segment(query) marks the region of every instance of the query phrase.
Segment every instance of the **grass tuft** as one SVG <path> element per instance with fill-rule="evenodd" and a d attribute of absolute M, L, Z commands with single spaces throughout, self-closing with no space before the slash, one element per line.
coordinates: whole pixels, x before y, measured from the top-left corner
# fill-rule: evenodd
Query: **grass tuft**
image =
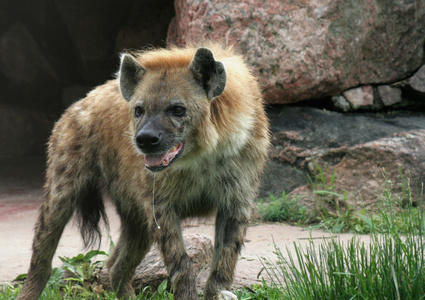
<path fill-rule="evenodd" d="M 367 227 L 371 234 L 369 239 L 361 238 L 357 235 L 347 242 L 342 242 L 335 237 L 318 242 L 311 239 L 305 248 L 294 242 L 294 253 L 287 249 L 287 257 L 276 245 L 274 253 L 277 257 L 276 263 L 265 257 L 260 258 L 271 281 L 271 287 L 281 291 L 282 299 L 425 299 L 425 227 L 423 209 L 423 185 L 419 205 L 414 208 L 412 203 L 400 214 L 399 200 L 391 191 L 391 184 L 388 180 L 382 204 L 377 215 L 368 216 L 359 214 L 359 218 Z M 407 184 L 406 195 L 410 195 L 410 188 Z"/>
<path fill-rule="evenodd" d="M 311 223 L 311 217 L 306 207 L 302 205 L 298 197 L 290 198 L 286 193 L 282 193 L 281 197 L 276 197 L 270 194 L 270 200 L 266 203 L 262 201 L 259 205 L 259 211 L 265 221 L 274 222 L 278 222 L 285 221 L 292 224 L 305 225 Z"/>

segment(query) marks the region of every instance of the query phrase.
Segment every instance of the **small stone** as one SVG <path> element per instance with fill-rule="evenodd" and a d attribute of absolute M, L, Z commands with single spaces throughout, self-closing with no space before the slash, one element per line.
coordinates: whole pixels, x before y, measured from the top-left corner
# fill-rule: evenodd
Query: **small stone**
<path fill-rule="evenodd" d="M 340 95 L 336 96 L 333 96 L 331 99 L 335 107 L 344 112 L 346 112 L 350 110 L 350 104 L 344 96 Z"/>
<path fill-rule="evenodd" d="M 236 300 L 238 299 L 236 295 L 231 292 L 227 291 L 221 291 L 219 296 L 219 300 Z"/>
<path fill-rule="evenodd" d="M 354 110 L 358 109 L 362 107 L 367 106 L 373 105 L 373 90 L 372 86 L 364 86 L 352 89 L 351 89 L 344 92 L 343 95 L 351 105 Z"/>
<path fill-rule="evenodd" d="M 381 100 L 385 106 L 389 106 L 393 105 L 402 101 L 401 93 L 402 95 L 401 89 L 385 85 L 382 86 L 378 86 L 377 91 L 378 89 L 378 94 Z"/>
<path fill-rule="evenodd" d="M 419 92 L 424 93 L 425 93 L 425 65 L 424 65 L 409 79 L 408 83 L 411 88 Z"/>

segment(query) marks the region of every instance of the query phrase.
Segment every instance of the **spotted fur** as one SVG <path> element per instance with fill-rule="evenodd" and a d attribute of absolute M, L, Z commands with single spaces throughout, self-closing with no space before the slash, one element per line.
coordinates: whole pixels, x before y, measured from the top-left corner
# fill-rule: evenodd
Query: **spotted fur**
<path fill-rule="evenodd" d="M 107 263 L 112 287 L 118 291 L 118 296 L 135 297 L 130 282 L 135 269 L 154 242 L 158 243 L 173 284 L 174 299 L 181 300 L 199 299 L 195 284 L 195 273 L 183 243 L 180 223 L 184 218 L 216 215 L 214 252 L 211 271 L 204 290 L 205 299 L 215 299 L 220 291 L 230 289 L 238 256 L 241 250 L 269 145 L 268 122 L 264 112 L 263 101 L 258 84 L 241 57 L 229 48 L 210 43 L 206 48 L 193 47 L 164 49 L 123 55 L 118 78 L 98 87 L 81 100 L 70 107 L 56 124 L 49 142 L 45 197 L 35 228 L 32 259 L 26 282 L 18 299 L 37 299 L 51 274 L 51 262 L 63 230 L 76 209 L 84 242 L 88 245 L 94 244 L 99 234 L 98 222 L 102 219 L 106 220 L 101 191 L 109 192 L 121 220 L 121 235 Z M 176 144 L 184 146 L 169 165 L 145 166 L 146 155 L 158 156 L 155 151 L 164 151 Z M 153 180 L 155 175 L 155 213 L 152 208 Z M 153 213 L 161 229 L 157 228 Z"/>

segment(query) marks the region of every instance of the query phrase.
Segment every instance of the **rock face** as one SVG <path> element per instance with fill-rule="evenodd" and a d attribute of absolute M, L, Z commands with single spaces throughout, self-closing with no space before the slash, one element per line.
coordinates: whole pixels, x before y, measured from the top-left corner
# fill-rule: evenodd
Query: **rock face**
<path fill-rule="evenodd" d="M 265 197 L 270 193 L 279 194 L 283 191 L 304 194 L 309 183 L 308 178 L 313 178 L 318 164 L 323 170 L 331 173 L 336 170 L 335 184 L 339 192 L 347 191 L 349 199 L 357 199 L 359 203 L 372 203 L 386 188 L 383 174 L 395 184 L 406 182 L 402 177 L 409 177 L 416 196 L 421 183 L 425 181 L 425 114 L 402 113 L 390 114 L 345 114 L 304 107 L 289 107 L 282 109 L 273 109 L 269 111 L 272 128 L 272 140 L 271 159 L 263 181 L 261 196 Z M 399 167 L 405 175 L 401 176 Z"/>
<path fill-rule="evenodd" d="M 130 0 L 119 1 L 111 0 L 41 0 L 37 1 L 0 1 L 0 89 L 2 93 L 2 103 L 5 103 L 52 111 L 64 108 L 60 100 L 63 90 L 70 86 L 96 86 L 112 78 L 119 64 L 119 52 L 129 49 L 138 49 L 148 46 L 164 46 L 168 25 L 174 13 L 173 2 L 169 0 L 148 0 L 144 1 Z"/>
<path fill-rule="evenodd" d="M 132 285 L 136 292 L 145 287 L 150 285 L 155 291 L 161 283 L 168 278 L 168 274 L 163 262 L 162 257 L 158 249 L 155 244 L 137 268 L 133 277 Z M 184 237 L 184 240 L 187 252 L 192 261 L 196 275 L 211 262 L 213 250 L 212 243 L 210 239 L 204 236 L 195 234 L 196 235 L 188 235 Z M 106 266 L 100 273 L 98 281 L 105 289 L 110 289 L 110 283 Z"/>
<path fill-rule="evenodd" d="M 24 94 L 20 96 L 25 104 L 30 104 L 35 99 L 39 99 L 37 102 L 39 107 L 43 107 L 47 106 L 46 99 L 55 97 L 59 98 L 61 85 L 56 71 L 52 66 L 46 56 L 37 44 L 35 39 L 25 25 L 21 23 L 17 23 L 8 29 L 0 38 L 0 69 L 9 82 L 13 82 L 19 92 Z"/>
<path fill-rule="evenodd" d="M 188 0 L 175 0 L 176 15 L 170 24 L 167 41 L 179 45 L 184 44 L 189 41 L 196 42 L 211 39 L 234 45 L 242 51 L 263 85 L 266 99 L 270 103 L 287 103 L 336 95 L 347 89 L 361 85 L 376 83 L 389 83 L 406 78 L 421 66 L 424 53 L 425 27 L 425 6 L 413 1 L 396 2 L 383 0 L 361 1 L 287 1 L 271 0 L 267 1 L 259 0 L 228 1 L 214 0 L 206 1 Z"/>
<path fill-rule="evenodd" d="M 29 110 L 0 105 L 0 157 L 6 157 L 32 155 L 45 155 L 46 145 L 53 124 L 54 116 L 39 111 Z"/>

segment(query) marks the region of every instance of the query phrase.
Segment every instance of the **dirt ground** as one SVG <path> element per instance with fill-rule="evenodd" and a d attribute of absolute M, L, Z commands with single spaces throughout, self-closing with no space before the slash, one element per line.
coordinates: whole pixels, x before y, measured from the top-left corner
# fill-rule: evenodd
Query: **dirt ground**
<path fill-rule="evenodd" d="M 0 160 L 0 283 L 12 281 L 19 274 L 26 273 L 30 262 L 33 228 L 41 201 L 44 176 L 44 159 L 39 157 L 31 157 L 11 160 Z M 262 269 L 259 257 L 266 257 L 275 260 L 273 241 L 277 244 L 285 255 L 294 250 L 294 242 L 301 245 L 308 245 L 310 236 L 318 245 L 325 239 L 330 238 L 330 234 L 317 230 L 310 231 L 302 228 L 283 224 L 259 224 L 249 227 L 246 238 L 245 246 L 240 257 L 236 272 L 234 284 L 236 288 L 261 282 L 262 277 L 268 278 L 264 272 L 258 275 Z M 57 256 L 74 256 L 81 252 L 83 248 L 79 233 L 75 225 L 71 222 L 66 228 L 62 237 L 53 262 L 54 267 L 58 267 L 62 264 Z M 214 233 L 213 220 L 193 220 L 185 223 L 183 234 L 200 234 L 210 237 L 213 241 Z M 115 242 L 118 238 L 120 222 L 111 204 L 107 202 L 107 212 L 110 222 L 110 234 Z M 107 251 L 109 246 L 106 231 L 101 249 Z M 200 276 L 198 285 L 202 284 L 207 275 L 207 270 Z M 338 235 L 341 240 L 348 240 L 353 235 L 347 234 Z"/>

